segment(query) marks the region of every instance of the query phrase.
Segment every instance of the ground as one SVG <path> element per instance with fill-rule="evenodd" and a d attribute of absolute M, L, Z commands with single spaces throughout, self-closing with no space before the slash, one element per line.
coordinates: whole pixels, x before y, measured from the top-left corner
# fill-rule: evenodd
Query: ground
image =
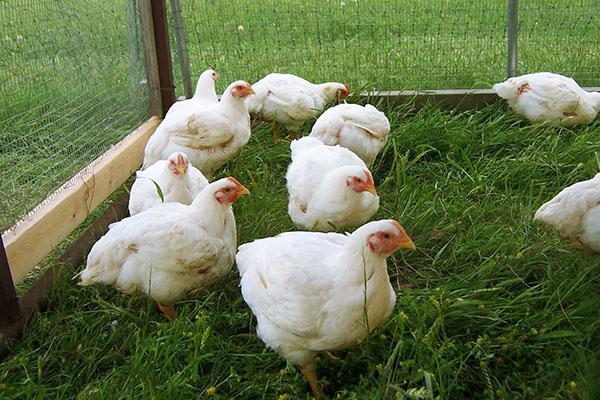
<path fill-rule="evenodd" d="M 447 398 L 537 399 L 541 398 L 600 399 L 599 265 L 597 256 L 578 251 L 532 220 L 535 209 L 565 186 L 591 177 L 600 169 L 600 121 L 584 129 L 532 128 L 498 106 L 462 114 L 427 108 L 414 116 L 401 107 L 387 112 L 393 126 L 390 142 L 372 170 L 383 202 L 376 218 L 397 218 L 405 227 L 419 249 L 396 254 L 387 264 L 399 298 L 392 318 L 360 345 L 340 354 L 343 363 L 321 357 L 318 372 L 329 396 L 342 399 Z M 255 320 L 241 299 L 236 270 L 197 299 L 177 303 L 179 317 L 170 324 L 144 296 L 124 296 L 107 287 L 76 287 L 69 276 L 59 283 L 47 311 L 31 321 L 20 341 L 0 364 L 0 398 L 60 398 L 101 399 L 143 398 L 306 399 L 308 387 L 296 369 L 265 348 L 255 334 Z M 390 89 L 489 87 L 506 76 L 506 2 L 483 0 L 430 1 L 328 0 L 218 0 L 186 1 L 182 3 L 193 78 L 210 65 L 220 73 L 219 91 L 238 78 L 253 82 L 271 71 L 292 72 L 314 81 L 340 80 L 349 83 L 355 93 L 361 88 Z M 66 6 L 53 1 L 21 2 L 10 0 L 0 6 L 0 204 L 0 230 L 7 228 L 58 186 L 149 117 L 146 82 L 132 2 L 73 0 Z M 600 28 L 597 0 L 532 0 L 519 3 L 519 73 L 546 70 L 572 75 L 584 85 L 599 85 L 600 46 L 596 35 Z M 254 130 L 249 144 L 219 175 L 235 175 L 253 193 L 235 204 L 240 243 L 294 229 L 286 213 L 285 169 L 289 161 L 288 142 L 274 144 L 267 126 Z M 173 55 L 177 93 L 183 94 L 179 65 Z"/>
<path fill-rule="evenodd" d="M 500 104 L 478 111 L 455 113 L 429 107 L 414 115 L 401 106 L 387 113 L 393 126 L 389 143 L 372 168 L 382 203 L 376 218 L 397 218 L 415 242 L 418 250 L 399 252 L 388 260 L 389 273 L 399 296 L 391 319 L 357 347 L 337 354 L 343 361 L 320 357 L 318 371 L 327 394 L 338 399 L 465 399 L 596 399 L 600 397 L 599 284 L 599 257 L 574 249 L 554 232 L 533 221 L 534 210 L 565 186 L 593 176 L 600 167 L 600 121 L 583 128 L 533 127 L 513 116 Z M 308 387 L 297 370 L 263 345 L 255 333 L 255 320 L 240 296 L 239 279 L 235 270 L 198 298 L 177 303 L 178 318 L 170 323 L 145 296 L 126 296 L 103 286 L 77 287 L 67 276 L 52 296 L 49 311 L 37 316 L 28 326 L 22 339 L 0 365 L 0 398 L 160 399 L 183 398 L 248 399 L 308 399 Z M 267 125 L 254 130 L 249 145 L 219 173 L 236 177 L 253 193 L 234 204 L 240 243 L 294 229 L 286 213 L 285 169 L 289 161 L 289 142 L 274 143 Z"/>

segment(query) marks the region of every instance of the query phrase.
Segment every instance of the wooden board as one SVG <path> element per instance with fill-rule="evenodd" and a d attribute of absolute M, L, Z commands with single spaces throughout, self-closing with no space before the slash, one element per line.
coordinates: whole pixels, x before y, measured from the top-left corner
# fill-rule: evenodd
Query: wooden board
<path fill-rule="evenodd" d="M 414 101 L 414 112 L 420 109 L 427 104 L 436 104 L 448 109 L 454 109 L 463 111 L 495 103 L 502 100 L 492 89 L 441 89 L 439 90 L 415 90 L 393 91 L 379 91 L 365 92 L 361 93 L 361 102 L 374 104 L 383 110 L 402 104 Z M 600 87 L 585 87 L 585 91 L 600 91 Z"/>
<path fill-rule="evenodd" d="M 120 220 L 127 215 L 129 194 L 126 192 L 116 198 L 104 213 L 99 216 L 66 250 L 51 267 L 47 269 L 31 287 L 19 298 L 20 317 L 9 324 L 0 324 L 0 360 L 6 355 L 13 342 L 21 337 L 23 328 L 36 313 L 44 310 L 47 304 L 48 296 L 52 291 L 55 283 L 60 279 L 65 279 L 63 274 L 67 274 L 67 279 L 73 276 L 77 268 L 81 265 L 92 246 L 107 230 L 110 224 Z"/>
<path fill-rule="evenodd" d="M 1 235 L 5 245 L 13 281 L 18 282 L 70 233 L 101 203 L 108 197 L 133 173 L 138 169 L 142 162 L 146 143 L 161 121 L 157 116 L 152 118 L 107 151 L 54 193 L 25 219 Z"/>

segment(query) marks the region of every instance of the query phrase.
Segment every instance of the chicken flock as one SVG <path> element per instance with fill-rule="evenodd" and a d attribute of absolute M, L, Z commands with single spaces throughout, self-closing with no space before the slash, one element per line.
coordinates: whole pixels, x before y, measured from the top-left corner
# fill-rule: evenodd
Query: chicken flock
<path fill-rule="evenodd" d="M 230 83 L 219 100 L 214 87 L 219 74 L 211 69 L 201 73 L 193 98 L 174 104 L 147 144 L 142 170 L 138 171 L 130 195 L 129 210 L 131 216 L 111 225 L 109 231 L 91 248 L 85 269 L 80 273 L 81 286 L 99 283 L 113 286 L 124 293 L 145 292 L 169 319 L 175 318 L 174 303 L 227 275 L 236 263 L 240 275 L 242 296 L 257 319 L 257 335 L 269 347 L 299 367 L 317 398 L 325 396 L 316 376 L 315 356 L 320 352 L 342 349 L 357 343 L 389 318 L 397 298 L 387 273 L 386 258 L 399 249 L 415 249 L 415 245 L 399 222 L 392 219 L 369 222 L 380 206 L 370 166 L 387 141 L 391 126 L 385 114 L 372 105 L 338 104 L 323 111 L 326 106 L 349 97 L 348 84 L 331 82 L 316 85 L 295 75 L 272 73 L 252 85 L 241 80 Z M 276 141 L 284 127 L 291 140 L 291 162 L 287 170 L 288 214 L 295 225 L 307 231 L 287 232 L 238 246 L 233 203 L 250 192 L 232 176 L 211 182 L 216 171 L 246 145 L 251 136 L 251 117 L 270 122 Z M 518 113 L 534 123 L 557 120 L 566 125 L 591 123 L 600 109 L 600 93 L 585 92 L 571 78 L 549 73 L 536 73 L 508 79 L 492 88 Z M 580 247 L 600 252 L 600 173 L 592 179 L 569 186 L 538 210 L 534 218 L 552 226 Z M 299 138 L 304 125 L 317 117 L 309 136 Z M 336 233 L 358 226 L 351 234 Z"/>

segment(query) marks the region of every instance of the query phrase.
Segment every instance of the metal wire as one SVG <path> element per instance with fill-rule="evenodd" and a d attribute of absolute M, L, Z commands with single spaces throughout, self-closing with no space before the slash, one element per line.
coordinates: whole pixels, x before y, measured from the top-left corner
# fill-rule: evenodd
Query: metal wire
<path fill-rule="evenodd" d="M 245 79 L 253 82 L 272 71 L 293 73 L 314 81 L 343 81 L 355 88 L 367 87 L 382 90 L 456 88 L 489 88 L 493 83 L 506 79 L 507 51 L 507 0 L 335 0 L 186 0 L 181 2 L 193 79 L 209 66 L 217 69 L 221 76 L 220 89 L 235 79 Z M 573 76 L 585 85 L 600 84 L 598 52 L 600 27 L 599 0 L 556 0 L 552 2 L 527 0 L 519 3 L 520 32 L 518 40 L 523 62 L 518 67 L 518 73 L 535 70 L 549 70 Z M 178 94 L 183 95 L 181 81 Z"/>
<path fill-rule="evenodd" d="M 51 0 L 27 1 L 0 2 L 0 132 L 0 230 L 5 230 L 33 209 L 58 187 L 148 118 L 148 97 L 139 32 L 136 0 L 76 0 L 61 2 Z"/>
<path fill-rule="evenodd" d="M 252 82 L 273 71 L 294 73 L 313 81 L 344 81 L 354 87 L 384 90 L 488 87 L 506 77 L 507 51 L 507 1 L 498 0 L 183 0 L 181 7 L 193 80 L 208 66 L 217 69 L 221 76 L 219 91 L 235 79 L 245 79 Z M 49 194 L 148 117 L 148 97 L 140 38 L 136 0 L 71 0 L 67 2 L 11 0 L 0 2 L 0 196 L 0 230 L 5 230 L 39 203 Z M 545 70 L 572 76 L 583 85 L 600 85 L 600 14 L 600 0 L 529 0 L 519 2 L 518 59 L 517 73 Z M 183 94 L 181 69 L 176 67 L 179 95 Z M 171 49 L 176 50 L 174 31 L 171 27 Z"/>
<path fill-rule="evenodd" d="M 558 1 L 528 0 L 519 2 L 519 73 L 524 73 L 541 71 L 558 72 L 572 77 L 585 86 L 600 86 L 600 0 L 564 0 Z"/>

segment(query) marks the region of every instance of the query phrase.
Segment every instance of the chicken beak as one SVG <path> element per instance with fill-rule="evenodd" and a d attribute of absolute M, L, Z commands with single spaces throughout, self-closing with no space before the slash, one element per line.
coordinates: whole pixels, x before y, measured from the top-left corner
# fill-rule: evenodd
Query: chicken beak
<path fill-rule="evenodd" d="M 395 219 L 392 223 L 397 227 L 400 232 L 400 234 L 397 238 L 393 243 L 396 249 L 407 249 L 416 250 L 416 246 L 409 236 L 406 233 L 402 227 Z"/>
<path fill-rule="evenodd" d="M 249 195 L 250 193 L 248 189 L 246 187 L 242 186 L 238 189 L 237 193 L 237 197 L 239 197 L 245 195 Z"/>
<path fill-rule="evenodd" d="M 397 248 L 404 249 L 416 250 L 416 246 L 412 240 L 406 235 L 406 237 L 405 238 L 401 238 L 399 242 L 398 243 Z"/>
<path fill-rule="evenodd" d="M 246 91 L 246 94 L 247 96 L 255 94 L 255 93 L 254 89 L 250 86 Z"/>
<path fill-rule="evenodd" d="M 370 193 L 375 196 L 377 196 L 377 193 L 374 185 L 371 185 L 367 187 L 365 191 Z"/>
<path fill-rule="evenodd" d="M 187 165 L 186 160 L 182 157 L 184 156 L 179 155 L 177 159 L 177 172 L 182 175 L 186 173 L 187 169 Z"/>
<path fill-rule="evenodd" d="M 370 171 L 366 170 L 365 169 L 365 173 L 367 181 L 367 186 L 365 190 L 366 191 L 374 195 L 375 196 L 377 196 L 377 192 L 376 192 L 374 180 Z"/>

